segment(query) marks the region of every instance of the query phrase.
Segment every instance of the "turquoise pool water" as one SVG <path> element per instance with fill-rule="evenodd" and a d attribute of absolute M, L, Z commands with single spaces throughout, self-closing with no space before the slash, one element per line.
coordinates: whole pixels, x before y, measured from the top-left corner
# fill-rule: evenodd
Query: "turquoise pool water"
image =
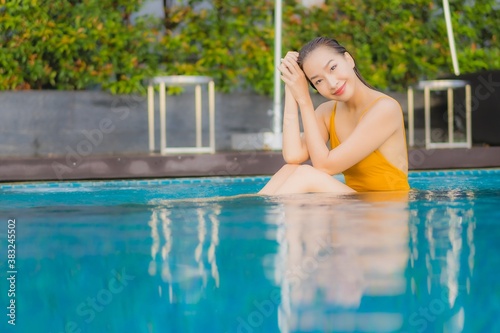
<path fill-rule="evenodd" d="M 339 197 L 321 194 L 298 195 L 275 198 L 251 196 L 265 184 L 267 177 L 213 178 L 93 182 L 58 182 L 14 184 L 0 184 L 1 249 L 1 332 L 245 332 L 500 332 L 500 284 L 497 276 L 500 265 L 500 169 L 410 173 L 410 184 L 414 190 L 408 196 L 358 195 Z M 9 221 L 15 232 L 15 273 L 11 275 L 7 259 Z M 15 300 L 15 326 L 9 324 L 9 304 Z M 16 283 L 6 279 L 14 275 Z M 8 293 L 14 286 L 15 296 Z"/>

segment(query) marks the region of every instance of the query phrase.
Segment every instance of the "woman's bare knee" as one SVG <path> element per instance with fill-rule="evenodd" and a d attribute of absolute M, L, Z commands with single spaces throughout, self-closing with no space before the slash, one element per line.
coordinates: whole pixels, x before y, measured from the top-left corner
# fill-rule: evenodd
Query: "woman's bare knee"
<path fill-rule="evenodd" d="M 287 164 L 289 163 L 285 164 L 285 165 L 281 167 L 280 171 L 282 170 L 291 171 L 296 170 L 296 169 L 301 167 L 303 165 L 297 164 Z"/>
<path fill-rule="evenodd" d="M 312 166 L 307 164 L 301 164 L 303 165 L 298 165 L 297 169 L 296 169 L 295 173 L 301 174 L 310 174 L 313 172 L 318 172 L 320 171 L 316 169 Z"/>
<path fill-rule="evenodd" d="M 300 165 L 295 170 L 288 178 L 286 182 L 276 191 L 277 194 L 294 193 L 319 192 L 346 193 L 354 192 L 353 190 L 341 182 L 333 178 L 332 176 L 309 165 Z"/>
<path fill-rule="evenodd" d="M 280 168 L 280 169 L 269 181 L 259 192 L 259 194 L 270 195 L 275 193 L 300 166 L 301 165 L 295 164 L 286 164 Z"/>

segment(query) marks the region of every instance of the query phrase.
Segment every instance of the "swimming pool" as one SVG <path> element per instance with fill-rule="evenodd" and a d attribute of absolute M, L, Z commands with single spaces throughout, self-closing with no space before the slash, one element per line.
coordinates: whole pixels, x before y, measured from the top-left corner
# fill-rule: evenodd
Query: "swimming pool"
<path fill-rule="evenodd" d="M 500 169 L 415 172 L 410 174 L 410 184 L 414 189 L 409 196 L 375 195 L 354 195 L 341 197 L 323 194 L 296 195 L 277 198 L 253 196 L 267 181 L 269 177 L 249 177 L 0 184 L 0 215 L 4 223 L 0 231 L 2 254 L 2 307 L 5 313 L 0 326 L 0 332 L 384 332 L 500 332 L 500 285 L 496 274 L 500 263 Z M 7 273 L 8 228 L 15 228 L 15 274 Z M 15 299 L 15 327 L 8 323 L 9 305 Z M 8 287 L 15 289 L 15 296 L 8 293 Z"/>

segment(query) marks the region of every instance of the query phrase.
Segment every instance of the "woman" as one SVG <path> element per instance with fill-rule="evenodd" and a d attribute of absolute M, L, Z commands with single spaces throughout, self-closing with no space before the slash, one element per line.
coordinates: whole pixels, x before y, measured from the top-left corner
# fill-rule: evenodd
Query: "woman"
<path fill-rule="evenodd" d="M 382 191 L 408 191 L 408 163 L 404 122 L 401 108 L 398 102 L 390 97 L 374 89 L 363 80 L 356 67 L 353 57 L 334 39 L 319 37 L 308 43 L 298 52 L 288 52 L 280 66 L 281 77 L 285 84 L 285 108 L 283 120 L 283 156 L 286 163 L 259 193 L 267 195 L 314 192 L 344 193 Z M 322 104 L 315 111 L 308 90 L 308 82 L 329 101 Z M 336 180 L 332 175 L 343 172 L 345 179 L 345 184 Z M 300 134 L 299 119 L 299 108 L 304 134 Z M 304 164 L 310 158 L 312 165 Z"/>

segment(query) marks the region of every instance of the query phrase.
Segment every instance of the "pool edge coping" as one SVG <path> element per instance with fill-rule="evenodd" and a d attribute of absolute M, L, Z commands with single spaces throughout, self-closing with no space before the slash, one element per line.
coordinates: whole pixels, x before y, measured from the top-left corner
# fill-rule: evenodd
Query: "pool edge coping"
<path fill-rule="evenodd" d="M 68 180 L 58 181 L 50 180 L 11 182 L 0 183 L 0 190 L 31 188 L 42 188 L 83 187 L 106 183 L 110 186 L 118 185 L 125 186 L 150 185 L 198 184 L 217 183 L 250 183 L 266 181 L 272 176 L 263 175 L 253 176 L 250 175 L 246 176 L 210 176 L 169 178 L 135 179 L 113 179 L 91 180 Z M 464 175 L 475 176 L 496 174 L 500 175 L 500 168 L 470 168 L 468 169 L 451 169 L 429 170 L 422 171 L 414 170 L 409 171 L 409 179 L 442 176 L 451 175 L 449 176 Z M 340 173 L 332 177 L 343 177 Z"/>

